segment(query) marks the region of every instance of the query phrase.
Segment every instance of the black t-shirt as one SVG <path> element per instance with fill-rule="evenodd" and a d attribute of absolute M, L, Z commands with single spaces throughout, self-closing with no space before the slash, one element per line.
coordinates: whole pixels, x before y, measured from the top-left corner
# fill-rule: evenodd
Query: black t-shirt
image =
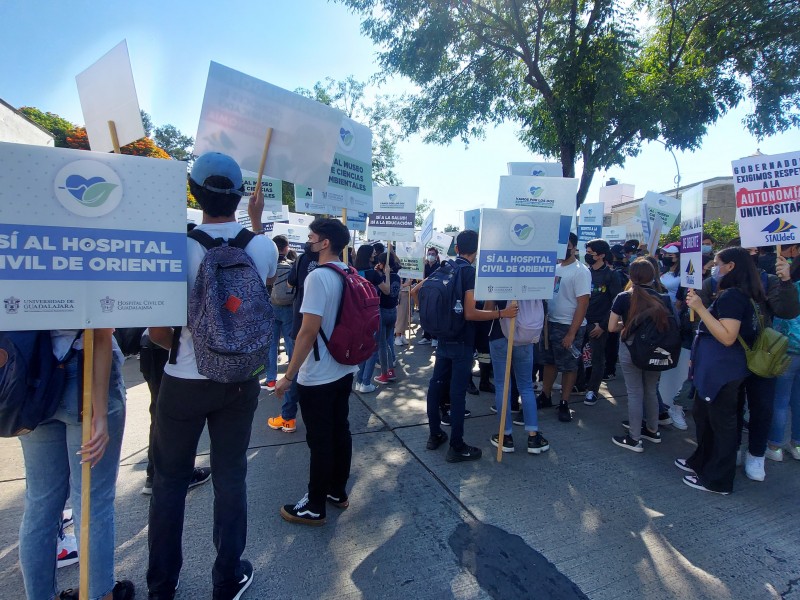
<path fill-rule="evenodd" d="M 399 296 L 401 284 L 399 276 L 393 272 L 390 275 L 390 292 L 387 296 L 378 286 L 385 281 L 385 273 L 377 271 L 372 268 L 364 272 L 364 278 L 374 285 L 380 294 L 380 307 L 383 309 L 389 309 L 396 308 L 399 302 Z"/>
<path fill-rule="evenodd" d="M 630 307 L 632 290 L 619 293 L 614 300 L 611 309 L 612 312 L 618 315 L 622 318 L 623 323 L 627 323 L 627 317 Z M 672 308 L 671 301 L 668 294 L 660 294 L 651 288 L 642 286 L 647 292 L 661 300 L 664 304 L 666 309 L 672 314 Z"/>
<path fill-rule="evenodd" d="M 454 262 L 460 267 L 461 286 L 465 294 L 469 291 L 474 291 L 476 274 L 475 268 L 465 259 L 461 257 L 457 257 Z M 466 320 L 464 329 L 458 341 L 462 341 L 469 346 L 473 346 L 475 341 L 476 322 L 472 321 Z M 462 298 L 462 304 L 465 305 L 465 299 Z"/>
<path fill-rule="evenodd" d="M 721 291 L 709 308 L 709 312 L 717 319 L 734 319 L 741 322 L 739 334 L 750 347 L 754 343 L 758 329 L 758 320 L 750 298 L 743 292 L 736 287 Z M 707 335 L 711 335 L 702 321 L 698 327 L 698 332 Z"/>
<path fill-rule="evenodd" d="M 300 312 L 304 295 L 304 282 L 309 273 L 315 269 L 318 265 L 317 260 L 309 258 L 306 254 L 301 254 L 295 262 L 289 275 L 287 283 L 296 289 L 296 293 L 293 305 L 293 317 L 292 339 L 296 338 L 302 324 L 302 315 Z"/>

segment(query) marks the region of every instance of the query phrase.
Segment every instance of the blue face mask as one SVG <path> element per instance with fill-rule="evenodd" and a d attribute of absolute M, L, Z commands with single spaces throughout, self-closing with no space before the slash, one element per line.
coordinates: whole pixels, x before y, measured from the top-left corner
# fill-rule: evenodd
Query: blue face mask
<path fill-rule="evenodd" d="M 712 279 L 716 281 L 718 283 L 720 282 L 724 275 L 721 273 L 720 268 L 718 265 L 714 265 L 711 270 L 711 275 Z"/>
<path fill-rule="evenodd" d="M 702 245 L 701 250 L 702 250 L 702 254 L 711 254 L 713 251 L 713 247 L 709 245 Z"/>

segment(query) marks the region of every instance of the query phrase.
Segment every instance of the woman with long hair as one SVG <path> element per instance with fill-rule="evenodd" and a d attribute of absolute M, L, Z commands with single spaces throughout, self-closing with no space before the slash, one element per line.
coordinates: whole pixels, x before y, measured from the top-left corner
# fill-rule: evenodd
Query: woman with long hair
<path fill-rule="evenodd" d="M 687 304 L 701 320 L 692 349 L 691 360 L 692 377 L 696 391 L 693 412 L 696 425 L 697 449 L 688 459 L 676 459 L 675 465 L 691 474 L 683 477 L 684 484 L 696 489 L 728 495 L 732 491 L 735 474 L 738 442 L 737 426 L 738 390 L 745 378 L 749 375 L 743 346 L 737 341 L 740 335 L 749 347 L 755 340 L 757 333 L 757 313 L 754 304 L 765 301 L 763 287 L 754 263 L 747 249 L 732 246 L 721 251 L 715 257 L 711 275 L 718 283 L 719 294 L 709 308 L 704 307 L 701 297 L 692 290 L 687 293 Z"/>
<path fill-rule="evenodd" d="M 614 300 L 609 319 L 608 331 L 613 332 L 620 331 L 619 360 L 625 380 L 628 398 L 628 432 L 624 436 L 612 436 L 612 443 L 635 452 L 644 452 L 642 438 L 655 443 L 660 443 L 661 439 L 658 429 L 659 410 L 657 395 L 659 372 L 641 370 L 634 364 L 625 341 L 641 324 L 648 320 L 654 320 L 658 331 L 664 331 L 668 328 L 671 309 L 668 296 L 661 294 L 654 289 L 656 282 L 656 270 L 647 258 L 638 258 L 630 265 L 629 272 L 630 282 L 629 289 L 619 294 Z M 641 426 L 644 416 L 646 424 Z"/>

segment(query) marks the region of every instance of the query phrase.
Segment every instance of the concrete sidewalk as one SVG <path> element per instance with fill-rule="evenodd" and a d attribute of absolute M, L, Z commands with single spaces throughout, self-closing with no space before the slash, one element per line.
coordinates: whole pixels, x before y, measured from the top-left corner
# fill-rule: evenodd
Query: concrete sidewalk
<path fill-rule="evenodd" d="M 517 450 L 498 463 L 488 437 L 497 430 L 497 417 L 489 411 L 493 395 L 467 396 L 466 442 L 483 447 L 485 457 L 474 463 L 446 464 L 444 447 L 435 452 L 424 450 L 428 432 L 424 398 L 433 361 L 430 345 L 398 348 L 398 381 L 374 393 L 351 395 L 351 428 L 355 439 L 349 510 L 328 510 L 328 524 L 318 529 L 283 522 L 278 508 L 303 496 L 307 484 L 308 453 L 301 421 L 295 434 L 267 429 L 266 418 L 279 413 L 278 399 L 262 392 L 248 455 L 249 542 L 245 555 L 255 566 L 254 582 L 244 598 L 263 599 L 369 598 L 380 599 L 435 599 L 702 598 L 717 599 L 800 598 L 800 476 L 800 462 L 767 463 L 767 481 L 755 484 L 738 472 L 734 494 L 726 497 L 694 491 L 680 482 L 682 473 L 671 464 L 675 457 L 687 457 L 694 447 L 693 423 L 685 433 L 666 426 L 661 445 L 647 444 L 643 455 L 614 447 L 609 438 L 621 432 L 620 420 L 627 418 L 624 384 L 620 378 L 601 390 L 608 398 L 589 408 L 573 395 L 574 422 L 558 423 L 554 410 L 539 411 L 540 424 L 552 450 L 537 457 L 524 452 L 524 430 L 514 427 Z M 146 463 L 149 396 L 134 357 L 124 365 L 129 403 L 117 496 L 117 576 L 135 581 L 138 598 L 146 598 L 147 528 L 148 497 L 140 494 Z M 24 598 L 17 551 L 24 492 L 24 470 L 18 440 L 0 439 L 0 595 L 4 598 Z M 213 501 L 211 485 L 189 491 L 184 532 L 184 564 L 177 599 L 209 598 L 214 549 L 211 540 Z M 77 565 L 59 570 L 60 588 L 77 585 Z M 208 439 L 204 436 L 198 450 L 198 465 L 208 465 Z"/>

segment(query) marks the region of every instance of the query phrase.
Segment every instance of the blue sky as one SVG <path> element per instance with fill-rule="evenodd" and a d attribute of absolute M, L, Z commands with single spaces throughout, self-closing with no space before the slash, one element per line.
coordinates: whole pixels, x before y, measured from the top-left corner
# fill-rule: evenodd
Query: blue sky
<path fill-rule="evenodd" d="M 171 123 L 187 134 L 195 136 L 209 64 L 212 60 L 285 88 L 309 87 L 328 76 L 339 80 L 351 75 L 364 81 L 378 70 L 373 43 L 361 34 L 359 20 L 342 5 L 319 0 L 248 2 L 229 0 L 225 3 L 179 0 L 125 2 L 80 0 L 36 2 L 21 0 L 4 0 L 0 5 L 3 34 L 0 38 L 0 97 L 13 106 L 34 106 L 60 115 L 76 123 L 83 123 L 74 77 L 122 40 L 127 39 L 140 106 L 152 115 L 155 125 Z M 419 186 L 421 198 L 432 199 L 436 208 L 436 225 L 440 230 L 447 223 L 460 224 L 460 211 L 496 204 L 498 177 L 506 173 L 506 162 L 539 160 L 516 141 L 514 126 L 505 125 L 489 132 L 485 140 L 474 140 L 467 149 L 459 140 L 447 146 L 426 145 L 414 137 L 401 143 L 399 173 L 405 184 Z M 676 153 L 683 184 L 730 174 L 730 161 L 760 150 L 772 154 L 800 149 L 800 130 L 759 141 L 746 133 L 740 121 L 747 111 L 742 106 L 711 128 L 699 152 Z M 675 162 L 661 144 L 651 144 L 623 166 L 596 173 L 587 201 L 597 201 L 598 189 L 609 176 L 635 185 L 637 198 L 649 190 L 662 191 L 674 186 Z M 392 93 L 410 91 L 408 83 L 395 80 L 379 92 Z"/>

